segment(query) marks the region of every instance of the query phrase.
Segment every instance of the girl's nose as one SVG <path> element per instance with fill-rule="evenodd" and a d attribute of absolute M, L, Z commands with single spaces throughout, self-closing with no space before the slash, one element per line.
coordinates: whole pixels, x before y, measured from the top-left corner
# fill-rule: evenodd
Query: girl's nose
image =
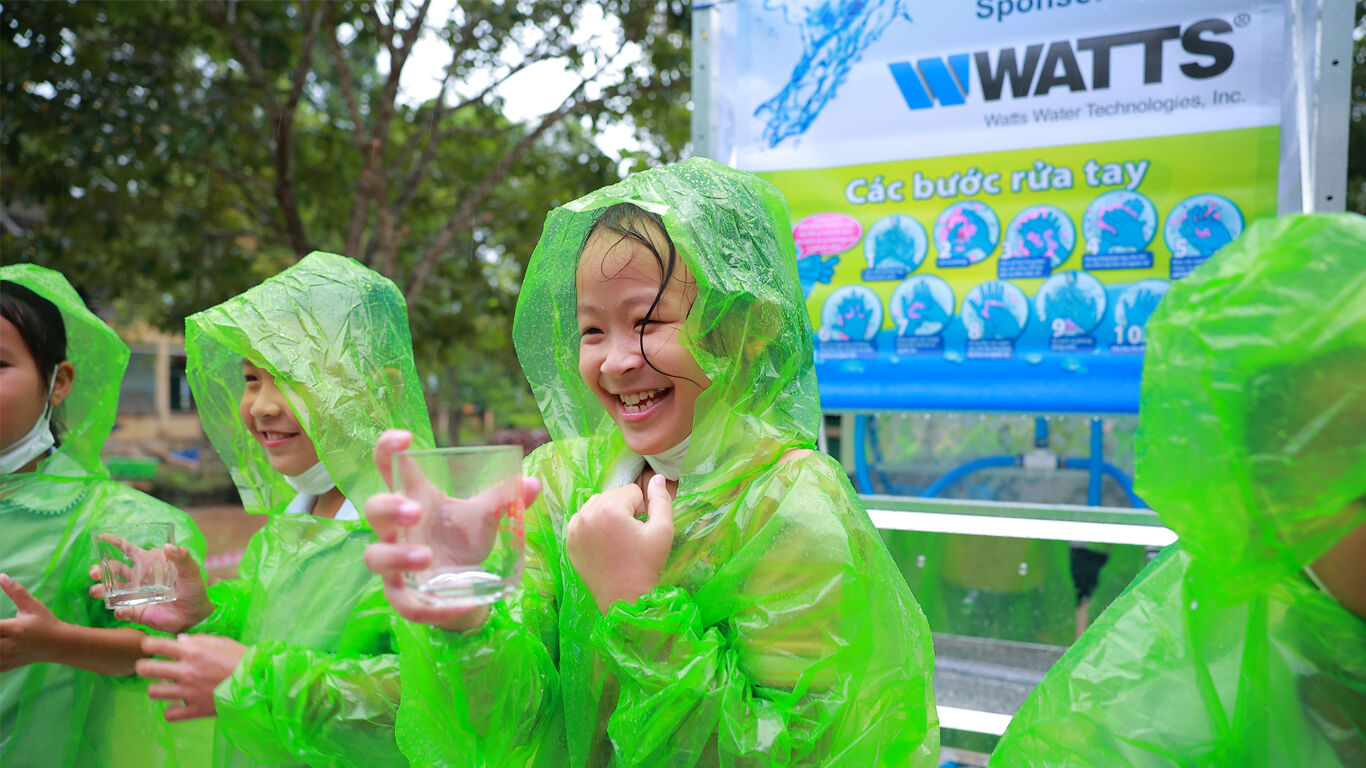
<path fill-rule="evenodd" d="M 602 367 L 603 372 L 609 375 L 619 375 L 627 373 L 643 365 L 645 361 L 641 352 L 641 341 L 639 335 L 631 334 L 621 336 L 613 340 L 609 348 Z"/>
<path fill-rule="evenodd" d="M 280 413 L 281 406 L 278 391 L 271 387 L 263 386 L 252 402 L 250 412 L 254 417 L 273 417 Z"/>

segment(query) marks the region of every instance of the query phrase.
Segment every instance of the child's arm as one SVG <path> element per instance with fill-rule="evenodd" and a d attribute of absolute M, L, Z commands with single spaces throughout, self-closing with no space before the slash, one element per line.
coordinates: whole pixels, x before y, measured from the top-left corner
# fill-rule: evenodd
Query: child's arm
<path fill-rule="evenodd" d="M 546 746 L 564 742 L 557 666 L 559 558 L 555 527 L 548 509 L 570 508 L 572 492 L 550 482 L 525 512 L 526 561 L 520 590 L 510 599 L 491 606 L 468 631 L 448 630 L 422 622 L 446 623 L 455 616 L 413 614 L 411 603 L 396 604 L 411 621 L 396 620 L 393 627 L 399 650 L 403 696 L 398 716 L 397 735 L 406 757 L 415 765 L 448 765 L 453 755 L 472 765 L 503 766 L 529 765 Z M 386 595 L 393 605 L 396 591 L 402 589 L 401 557 L 388 564 L 375 556 L 386 551 L 375 544 L 366 553 L 367 564 L 386 578 Z M 553 448 L 547 446 L 527 460 L 523 476 L 555 479 L 563 473 L 546 465 L 553 463 Z M 367 503 L 366 515 L 383 541 L 395 541 L 386 512 Z"/>
<path fill-rule="evenodd" d="M 375 583 L 353 609 L 338 641 L 339 650 L 333 653 L 266 640 L 247 646 L 224 637 L 201 634 L 183 635 L 179 638 L 148 638 L 144 650 L 159 657 L 138 662 L 138 673 L 154 681 L 148 695 L 174 704 L 165 710 L 169 721 L 215 716 L 218 731 L 255 761 L 268 764 L 350 765 L 363 766 L 407 765 L 395 743 L 395 715 L 399 704 L 398 659 L 392 652 L 391 616 Z"/>
<path fill-rule="evenodd" d="M 447 765 L 452 755 L 467 756 L 469 765 L 510 766 L 530 765 L 547 744 L 563 743 L 563 720 L 558 669 L 558 611 L 555 587 L 559 582 L 554 535 L 542 500 L 526 511 L 526 561 L 521 588 L 509 601 L 493 605 L 485 621 L 474 631 L 459 632 L 403 621 L 395 621 L 404 697 L 398 718 L 398 740 L 412 765 Z"/>
<path fill-rule="evenodd" d="M 61 621 L 40 601 L 6 575 L 0 574 L 0 587 L 16 605 L 17 613 L 15 618 L 0 620 L 0 673 L 34 663 L 57 663 L 111 676 L 132 675 L 135 661 L 142 657 L 141 643 L 145 633 L 131 628 L 93 628 Z"/>
<path fill-rule="evenodd" d="M 58 663 L 113 677 L 132 678 L 135 662 L 144 656 L 141 647 L 145 632 L 122 621 L 102 604 L 103 586 L 99 584 L 88 588 L 93 598 L 84 617 L 74 622 L 61 621 L 27 589 L 4 576 L 0 584 L 15 603 L 19 613 L 12 619 L 0 621 L 0 666 L 5 670 L 31 663 Z M 181 511 L 115 482 L 93 482 L 88 493 L 86 503 L 101 511 L 100 524 L 108 526 L 155 521 L 173 523 L 178 546 L 167 547 L 172 560 L 196 569 L 204 556 L 204 540 L 193 521 Z M 63 576 L 63 588 L 78 592 L 85 589 L 81 566 L 93 558 L 88 536 L 82 535 L 72 539 L 76 549 L 71 559 L 77 568 Z M 98 566 L 91 566 L 91 577 L 98 571 Z"/>
<path fill-rule="evenodd" d="M 408 766 L 395 741 L 396 718 L 400 699 L 399 660 L 396 654 L 344 656 L 273 642 L 263 642 L 249 647 L 233 673 L 214 690 L 218 729 L 240 750 L 261 763 L 373 766 Z"/>
<path fill-rule="evenodd" d="M 928 627 L 839 469 L 818 454 L 774 469 L 750 485 L 737 501 L 749 509 L 721 510 L 732 533 L 716 538 L 706 553 L 695 553 L 677 567 L 715 569 L 694 591 L 667 585 L 678 576 L 666 570 L 665 583 L 634 603 L 615 603 L 593 630 L 593 644 L 619 685 L 619 695 L 606 727 L 619 765 L 695 765 L 750 761 L 800 765 L 933 765 L 938 743 L 931 679 L 932 653 Z"/>

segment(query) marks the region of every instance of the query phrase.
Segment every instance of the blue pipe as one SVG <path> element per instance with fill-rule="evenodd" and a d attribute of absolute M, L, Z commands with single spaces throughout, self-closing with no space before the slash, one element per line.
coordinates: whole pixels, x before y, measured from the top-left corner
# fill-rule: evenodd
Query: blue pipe
<path fill-rule="evenodd" d="M 867 416 L 863 414 L 857 414 L 854 419 L 853 450 L 855 469 L 855 478 L 861 493 L 875 493 L 866 457 L 865 438 Z"/>
<path fill-rule="evenodd" d="M 892 481 L 886 472 L 881 469 L 883 465 L 883 459 L 880 447 L 880 440 L 877 429 L 877 418 L 871 418 L 866 421 L 866 438 L 873 461 L 868 464 L 869 486 L 875 493 L 875 487 L 872 483 L 873 479 L 881 483 L 885 493 L 904 496 L 918 496 L 918 489 L 912 486 L 899 484 Z"/>
<path fill-rule="evenodd" d="M 962 464 L 946 473 L 935 481 L 919 495 L 928 498 L 936 497 L 954 483 L 966 476 L 980 470 L 995 467 L 1009 467 L 1018 466 L 1019 460 L 1017 456 L 1011 455 L 1002 455 L 979 458 Z"/>
<path fill-rule="evenodd" d="M 1102 487 L 1102 476 L 1109 476 L 1117 482 L 1134 508 L 1147 509 L 1147 505 L 1133 490 L 1132 481 L 1126 473 L 1113 464 L 1103 461 L 1103 433 L 1101 420 L 1097 418 L 1091 424 L 1091 457 L 1059 457 L 1059 466 L 1066 469 L 1085 470 L 1091 473 L 1088 489 L 1088 506 L 1099 506 Z M 1019 466 L 1018 456 L 1003 455 L 986 457 L 967 462 L 946 473 L 921 492 L 912 487 L 895 484 L 879 469 L 878 476 L 888 493 L 907 496 L 936 497 L 962 478 L 980 470 L 995 467 Z M 859 414 L 854 419 L 854 449 L 855 479 L 861 493 L 876 493 L 871 469 L 867 459 L 867 438 L 871 434 L 876 442 L 875 422 L 869 423 L 867 415 Z M 1047 441 L 1047 420 L 1039 416 L 1036 420 L 1036 446 L 1041 435 Z M 875 443 L 873 449 L 880 466 L 880 451 Z"/>
<path fill-rule="evenodd" d="M 1132 483 L 1127 474 L 1114 465 L 1108 462 L 1101 462 L 1101 470 L 1104 475 L 1109 476 L 1117 482 L 1126 495 L 1130 503 L 1134 508 L 1145 509 L 1149 508 L 1143 500 L 1134 493 Z M 1061 459 L 1063 468 L 1070 469 L 1089 470 L 1092 464 L 1091 459 L 1080 457 L 1066 457 Z"/>
<path fill-rule="evenodd" d="M 1103 423 L 1100 418 L 1096 417 L 1090 421 L 1090 458 L 1088 466 L 1089 474 L 1087 505 L 1093 507 L 1100 506 L 1103 477 Z"/>

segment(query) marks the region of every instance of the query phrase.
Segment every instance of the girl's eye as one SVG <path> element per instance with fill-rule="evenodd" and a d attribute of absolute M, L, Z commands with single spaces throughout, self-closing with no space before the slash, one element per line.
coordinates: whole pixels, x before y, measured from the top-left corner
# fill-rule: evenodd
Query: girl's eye
<path fill-rule="evenodd" d="M 659 323 L 657 320 L 650 318 L 643 318 L 636 321 L 635 326 L 637 328 L 643 330 L 648 326 Z"/>
<path fill-rule="evenodd" d="M 255 383 L 260 379 L 256 375 L 252 374 L 247 374 L 243 376 L 247 383 Z"/>
<path fill-rule="evenodd" d="M 581 330 L 581 337 L 585 337 L 591 335 L 600 334 L 601 330 L 595 327 L 589 327 Z"/>

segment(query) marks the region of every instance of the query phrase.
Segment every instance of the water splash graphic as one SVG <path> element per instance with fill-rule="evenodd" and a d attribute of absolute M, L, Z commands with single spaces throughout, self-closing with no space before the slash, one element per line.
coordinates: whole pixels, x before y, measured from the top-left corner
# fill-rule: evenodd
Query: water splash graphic
<path fill-rule="evenodd" d="M 756 109 L 755 116 L 767 121 L 763 136 L 769 147 L 775 147 L 786 138 L 804 133 L 835 94 L 863 53 L 899 16 L 911 22 L 908 0 L 765 0 L 765 10 L 781 10 L 789 23 L 800 28 L 803 51 L 784 90 Z"/>

